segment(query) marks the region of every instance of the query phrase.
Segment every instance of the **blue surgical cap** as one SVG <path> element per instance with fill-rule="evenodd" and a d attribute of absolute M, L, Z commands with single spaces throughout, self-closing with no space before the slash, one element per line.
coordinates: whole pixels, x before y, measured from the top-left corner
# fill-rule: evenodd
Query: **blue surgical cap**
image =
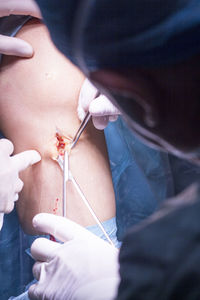
<path fill-rule="evenodd" d="M 156 66 L 176 63 L 184 60 L 196 54 L 200 53 L 200 0 L 101 0 L 93 0 L 89 1 L 75 0 L 62 0 L 58 1 L 52 0 L 37 0 L 42 12 L 45 21 L 51 33 L 52 38 L 58 48 L 69 58 L 75 63 L 79 65 L 80 57 L 84 59 L 85 63 L 90 71 L 105 68 L 130 68 L 136 66 Z"/>

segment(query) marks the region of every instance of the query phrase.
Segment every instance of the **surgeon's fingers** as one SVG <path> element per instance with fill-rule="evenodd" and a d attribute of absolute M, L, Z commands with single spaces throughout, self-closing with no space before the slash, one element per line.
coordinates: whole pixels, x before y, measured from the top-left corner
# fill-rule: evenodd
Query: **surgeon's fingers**
<path fill-rule="evenodd" d="M 0 17 L 7 16 L 12 15 L 10 14 L 23 15 L 29 15 L 33 16 L 37 18 L 41 18 L 41 13 L 39 8 L 35 2 L 36 1 L 31 0 L 27 0 L 23 1 L 22 0 L 18 1 L 14 0 L 1 0 L 0 11 Z"/>
<path fill-rule="evenodd" d="M 45 269 L 48 263 L 44 262 L 36 262 L 33 266 L 32 270 L 34 278 L 41 282 L 43 281 L 45 273 Z"/>
<path fill-rule="evenodd" d="M 42 264 L 41 262 L 36 262 L 33 266 L 32 271 L 34 278 L 38 281 L 39 281 L 41 272 Z"/>
<path fill-rule="evenodd" d="M 80 92 L 79 99 L 79 104 L 84 110 L 86 112 L 88 111 L 90 103 L 98 94 L 98 91 L 94 85 L 87 79 L 85 79 L 83 84 L 82 85 Z"/>
<path fill-rule="evenodd" d="M 51 214 L 45 213 L 40 213 L 33 218 L 33 225 L 36 230 L 41 232 L 44 233 L 50 234 L 57 238 L 59 240 L 64 242 L 67 241 L 77 238 L 83 238 L 87 236 L 92 234 L 87 230 L 81 226 L 74 222 L 65 218 Z"/>
<path fill-rule="evenodd" d="M 14 197 L 14 201 L 16 201 L 20 198 L 19 197 L 18 193 L 15 193 Z"/>
<path fill-rule="evenodd" d="M 23 57 L 32 57 L 33 53 L 33 49 L 31 45 L 24 41 L 18 38 L 5 36 L 4 35 L 0 35 L 0 53 L 8 55 L 18 56 Z"/>
<path fill-rule="evenodd" d="M 44 262 L 45 261 L 50 261 L 55 255 L 55 254 L 59 247 L 60 248 L 62 244 L 52 241 L 49 240 L 45 238 L 39 238 L 35 240 L 31 246 L 31 253 L 33 257 L 35 260 Z"/>
<path fill-rule="evenodd" d="M 10 155 L 12 154 L 14 150 L 14 146 L 13 146 L 12 142 L 7 139 L 0 139 L 0 152 L 3 153 L 7 153 L 5 154 Z"/>
<path fill-rule="evenodd" d="M 23 181 L 19 178 L 18 179 L 16 182 L 15 187 L 15 193 L 19 193 L 22 189 L 24 185 Z"/>
<path fill-rule="evenodd" d="M 89 111 L 92 115 L 93 116 L 102 116 L 119 115 L 120 113 L 120 112 L 112 103 L 106 96 L 102 95 L 99 96 L 91 102 L 89 109 Z"/>
<path fill-rule="evenodd" d="M 29 166 L 34 164 L 40 161 L 41 160 L 41 156 L 40 155 L 37 151 L 33 150 L 29 150 L 22 152 L 11 157 L 14 168 L 19 172 L 24 170 Z"/>
<path fill-rule="evenodd" d="M 111 115 L 110 114 L 109 119 L 110 122 L 114 122 L 118 119 L 118 115 Z"/>
<path fill-rule="evenodd" d="M 109 116 L 93 116 L 92 119 L 94 127 L 100 130 L 103 130 L 108 124 L 109 120 Z"/>
<path fill-rule="evenodd" d="M 37 300 L 41 299 L 39 293 L 37 291 L 39 290 L 37 289 L 38 285 L 37 282 L 36 284 L 31 285 L 28 291 L 28 295 L 30 299 L 31 300 Z"/>

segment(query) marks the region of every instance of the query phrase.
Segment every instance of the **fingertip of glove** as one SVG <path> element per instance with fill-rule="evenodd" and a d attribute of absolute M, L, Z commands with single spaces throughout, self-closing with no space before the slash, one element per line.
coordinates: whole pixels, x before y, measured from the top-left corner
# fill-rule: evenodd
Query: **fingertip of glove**
<path fill-rule="evenodd" d="M 38 151 L 34 150 L 29 150 L 34 152 L 32 152 L 33 156 L 32 159 L 32 164 L 34 164 L 40 161 L 41 161 L 41 156 Z"/>
<path fill-rule="evenodd" d="M 14 146 L 12 142 L 10 140 L 3 138 L 1 139 L 0 140 L 0 150 L 1 152 L 5 152 L 9 154 L 10 155 L 12 154 L 14 150 Z"/>
<path fill-rule="evenodd" d="M 100 130 L 104 130 L 108 124 L 109 118 L 108 120 L 108 116 L 94 117 L 93 115 L 93 124 L 96 129 Z"/>
<path fill-rule="evenodd" d="M 118 115 L 111 115 L 110 114 L 109 119 L 110 122 L 114 122 L 118 119 Z"/>
<path fill-rule="evenodd" d="M 33 49 L 31 45 L 25 42 L 24 42 L 20 49 L 19 56 L 24 56 L 22 57 L 30 58 L 32 57 L 34 53 Z"/>
<path fill-rule="evenodd" d="M 46 214 L 45 213 L 41 213 L 36 215 L 33 217 L 32 223 L 34 228 L 37 228 L 40 223 L 42 219 L 44 219 Z"/>
<path fill-rule="evenodd" d="M 28 290 L 28 295 L 30 299 L 38 299 L 36 298 L 35 298 L 35 294 L 36 284 L 34 284 L 30 286 Z"/>
<path fill-rule="evenodd" d="M 77 111 L 79 120 L 82 121 L 84 118 L 86 114 L 83 108 L 79 105 Z"/>
<path fill-rule="evenodd" d="M 41 228 L 39 227 L 45 227 L 46 225 L 51 224 L 52 224 L 52 222 L 56 221 L 58 217 L 59 216 L 52 215 L 54 214 L 46 213 L 40 213 L 36 215 L 35 215 L 32 220 L 33 227 L 39 229 Z M 44 229 L 46 228 L 42 228 Z"/>

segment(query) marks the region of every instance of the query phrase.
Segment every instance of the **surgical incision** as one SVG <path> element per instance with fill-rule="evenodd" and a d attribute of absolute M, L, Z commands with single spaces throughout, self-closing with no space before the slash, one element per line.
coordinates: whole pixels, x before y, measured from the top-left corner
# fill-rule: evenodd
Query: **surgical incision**
<path fill-rule="evenodd" d="M 69 155 L 71 148 L 71 146 L 72 138 L 68 136 L 63 135 L 60 130 L 57 130 L 55 134 L 55 136 L 53 140 L 53 144 L 51 156 L 53 160 L 57 160 L 58 158 L 58 156 L 64 156 L 65 150 Z"/>

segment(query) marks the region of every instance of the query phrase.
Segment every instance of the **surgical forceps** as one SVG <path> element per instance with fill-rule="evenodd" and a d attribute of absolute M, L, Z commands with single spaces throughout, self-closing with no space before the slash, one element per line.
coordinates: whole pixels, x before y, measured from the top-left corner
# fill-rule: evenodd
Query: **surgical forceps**
<path fill-rule="evenodd" d="M 85 116 L 85 117 L 81 123 L 79 128 L 74 137 L 71 144 L 71 149 L 75 146 L 79 139 L 86 126 L 89 121 L 91 117 L 91 114 L 88 112 L 90 111 L 88 111 Z"/>
<path fill-rule="evenodd" d="M 65 150 L 63 159 L 59 154 L 57 161 L 59 164 L 63 172 L 63 212 L 63 216 L 66 217 L 66 184 L 69 179 L 69 156 L 67 152 Z M 79 139 L 86 126 L 90 119 L 91 115 L 88 110 L 85 116 L 78 129 L 72 141 L 70 146 L 70 150 L 75 146 Z"/>
<path fill-rule="evenodd" d="M 75 179 L 72 174 L 69 167 L 69 155 L 67 151 L 65 151 L 64 158 L 63 160 L 60 155 L 57 160 L 57 161 L 59 164 L 59 165 L 63 172 L 63 216 L 66 217 L 66 195 L 67 197 L 66 189 L 66 185 L 68 181 L 71 181 L 79 195 L 82 200 L 90 212 L 95 221 L 98 225 L 105 236 L 109 243 L 115 247 L 112 241 L 108 235 L 100 221 L 96 215 L 94 211 L 90 205 L 80 187 Z"/>
<path fill-rule="evenodd" d="M 94 219 L 110 244 L 114 246 L 113 242 L 112 241 L 105 230 L 103 226 L 90 205 L 80 187 L 73 176 L 70 170 L 69 165 L 69 155 L 67 151 L 65 151 L 64 154 L 64 158 L 62 158 L 59 154 L 57 161 L 59 164 L 63 172 L 63 216 L 66 217 L 66 201 L 67 191 L 66 193 L 67 188 L 66 185 L 68 181 L 71 181 L 79 195 L 82 200 L 88 209 Z M 75 146 L 81 134 L 85 128 L 91 116 L 89 112 L 88 112 L 85 117 L 72 141 L 72 144 L 71 149 Z"/>
<path fill-rule="evenodd" d="M 69 179 L 69 156 L 67 152 L 65 151 L 64 155 L 63 168 L 63 216 L 66 217 L 66 184 Z M 75 146 L 79 139 L 86 126 L 90 119 L 91 115 L 88 110 L 85 116 L 85 117 L 81 123 L 72 141 L 71 145 L 70 150 Z"/>

